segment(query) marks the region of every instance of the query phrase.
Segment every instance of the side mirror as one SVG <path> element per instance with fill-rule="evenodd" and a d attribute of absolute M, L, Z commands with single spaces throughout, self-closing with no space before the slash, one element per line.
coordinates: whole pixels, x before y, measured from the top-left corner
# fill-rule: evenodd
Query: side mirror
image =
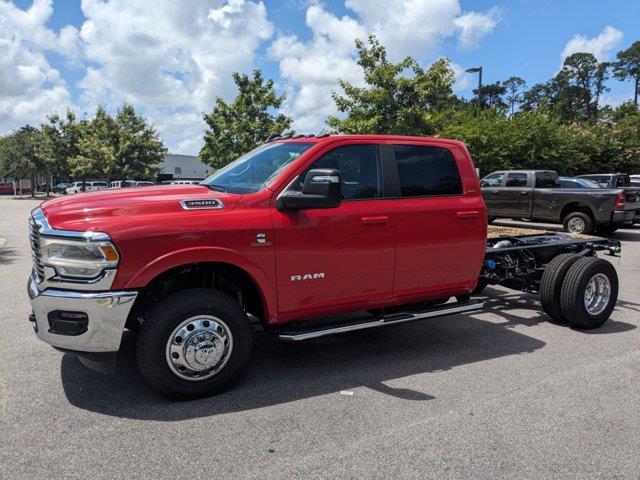
<path fill-rule="evenodd" d="M 302 187 L 302 191 L 286 191 L 281 194 L 277 201 L 276 206 L 280 211 L 295 210 L 318 208 L 334 208 L 340 206 L 342 197 L 340 171 L 332 169 L 312 169 L 307 174 Z"/>

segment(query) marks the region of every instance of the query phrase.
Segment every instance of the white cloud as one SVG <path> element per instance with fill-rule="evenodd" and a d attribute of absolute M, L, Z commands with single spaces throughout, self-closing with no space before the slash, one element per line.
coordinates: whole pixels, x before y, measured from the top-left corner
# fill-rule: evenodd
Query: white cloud
<path fill-rule="evenodd" d="M 590 38 L 577 34 L 566 44 L 561 55 L 562 60 L 574 53 L 581 52 L 586 52 L 591 53 L 600 61 L 607 59 L 611 50 L 622 40 L 623 32 L 611 26 L 606 26 L 597 36 Z"/>
<path fill-rule="evenodd" d="M 469 49 L 477 47 L 481 38 L 492 32 L 499 20 L 501 15 L 500 11 L 496 6 L 485 13 L 469 12 L 454 19 L 454 23 L 459 30 L 459 41 L 462 47 Z"/>
<path fill-rule="evenodd" d="M 22 10 L 12 3 L 0 1 L 0 135 L 27 122 L 39 124 L 50 110 L 63 111 L 68 105 L 80 112 L 93 112 L 98 104 L 103 104 L 113 110 L 124 102 L 130 102 L 156 123 L 162 137 L 168 139 L 167 144 L 183 153 L 198 153 L 203 129 L 202 112 L 210 110 L 216 97 L 230 98 L 236 90 L 230 75 L 235 71 L 248 71 L 253 67 L 256 51 L 263 42 L 272 36 L 274 28 L 268 19 L 265 5 L 260 0 L 196 0 L 177 2 L 170 0 L 82 0 L 81 6 L 85 19 L 80 28 L 68 25 L 56 32 L 46 27 L 54 8 L 51 0 L 35 0 L 28 9 Z M 78 83 L 80 94 L 77 105 L 72 105 L 69 90 L 57 69 L 53 68 L 47 58 L 49 51 L 64 55 L 70 65 L 82 68 L 84 75 Z"/>
<path fill-rule="evenodd" d="M 433 60 L 440 44 L 444 39 L 457 37 L 460 44 L 466 48 L 475 46 L 483 36 L 491 32 L 499 20 L 499 9 L 492 9 L 485 13 L 470 12 L 463 14 L 458 0 L 346 0 L 345 5 L 355 14 L 338 17 L 319 4 L 308 6 L 306 13 L 306 24 L 312 33 L 310 41 L 303 41 L 295 35 L 280 36 L 269 46 L 270 57 L 279 62 L 280 74 L 287 83 L 289 97 L 285 111 L 295 119 L 294 128 L 300 133 L 316 132 L 325 128 L 324 121 L 327 115 L 338 114 L 330 97 L 332 91 L 338 90 L 338 78 L 357 84 L 362 81 L 362 71 L 356 62 L 354 43 L 355 38 L 366 40 L 367 34 L 373 34 L 385 45 L 392 60 L 398 60 L 408 55 Z M 456 74 L 457 81 L 456 88 L 464 88 L 465 74 L 460 72 Z"/>
<path fill-rule="evenodd" d="M 268 21 L 266 8 L 262 2 L 245 0 L 176 2 L 169 0 L 148 0 L 132 2 L 125 0 L 82 0 L 82 10 L 86 18 L 79 32 L 86 59 L 97 66 L 89 68 L 80 83 L 83 102 L 90 106 L 98 103 L 117 104 L 124 101 L 147 107 L 149 116 L 156 120 L 161 136 L 175 140 L 166 142 L 185 153 L 197 153 L 201 141 L 203 126 L 201 113 L 211 109 L 216 97 L 230 98 L 236 90 L 230 75 L 235 71 L 249 71 L 253 65 L 256 50 L 263 41 L 271 37 L 274 26 Z M 194 122 L 194 128 L 186 128 L 184 118 Z M 176 127 L 181 128 L 182 135 L 176 133 Z"/>
<path fill-rule="evenodd" d="M 52 67 L 44 54 L 49 50 L 71 58 L 77 50 L 77 31 L 72 27 L 65 28 L 57 33 L 45 26 L 52 13 L 52 2 L 47 0 L 35 0 L 27 10 L 23 10 L 8 2 L 0 2 L 0 80 L 0 134 L 4 134 L 27 123 L 37 125 L 44 121 L 47 114 L 54 110 L 63 111 L 71 103 L 70 93 L 64 80 L 57 69 Z"/>

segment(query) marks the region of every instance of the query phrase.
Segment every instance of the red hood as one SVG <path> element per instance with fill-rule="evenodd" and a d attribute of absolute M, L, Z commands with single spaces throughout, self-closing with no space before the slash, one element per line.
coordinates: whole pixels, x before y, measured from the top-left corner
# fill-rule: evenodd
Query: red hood
<path fill-rule="evenodd" d="M 117 222 L 125 217 L 130 221 L 139 217 L 145 217 L 156 215 L 176 214 L 184 211 L 179 201 L 186 200 L 203 200 L 218 199 L 222 201 L 224 205 L 223 211 L 234 209 L 242 195 L 224 193 L 210 190 L 208 187 L 196 185 L 167 185 L 154 187 L 136 187 L 83 193 L 60 197 L 44 203 L 42 207 L 50 225 L 54 228 L 83 231 L 91 230 L 109 232 L 109 225 Z M 139 219 L 144 222 L 144 218 Z"/>

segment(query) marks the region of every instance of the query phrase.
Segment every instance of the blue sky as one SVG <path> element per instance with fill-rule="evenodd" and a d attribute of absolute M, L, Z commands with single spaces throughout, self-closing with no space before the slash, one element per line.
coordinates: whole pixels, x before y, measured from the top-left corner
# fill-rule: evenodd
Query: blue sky
<path fill-rule="evenodd" d="M 125 101 L 132 103 L 155 124 L 171 150 L 180 153 L 198 153 L 203 129 L 202 112 L 210 109 L 217 95 L 230 100 L 235 92 L 229 74 L 259 68 L 289 97 L 284 111 L 294 117 L 296 130 L 303 132 L 320 131 L 327 114 L 336 113 L 329 97 L 339 77 L 358 83 L 360 76 L 353 55 L 352 38 L 374 33 L 383 40 L 394 60 L 410 54 L 425 65 L 442 56 L 450 58 L 457 73 L 456 92 L 468 99 L 477 77 L 464 74 L 464 68 L 482 64 L 486 83 L 517 75 L 523 77 L 529 85 L 546 80 L 558 71 L 564 55 L 577 50 L 594 52 L 601 60 L 609 60 L 640 37 L 640 2 L 629 0 L 522 0 L 504 1 L 478 0 L 335 0 L 318 2 L 299 0 L 266 1 L 252 0 L 69 0 L 54 2 L 48 0 L 0 2 L 0 90 L 0 135 L 26 123 L 39 124 L 50 111 L 70 107 L 80 114 L 91 114 L 99 103 L 114 111 Z M 615 104 L 631 97 L 632 85 L 612 80 L 605 101 Z"/>

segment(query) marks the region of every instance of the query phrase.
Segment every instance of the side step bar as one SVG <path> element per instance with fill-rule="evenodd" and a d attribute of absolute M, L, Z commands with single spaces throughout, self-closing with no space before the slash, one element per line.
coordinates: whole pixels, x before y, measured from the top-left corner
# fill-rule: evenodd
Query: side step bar
<path fill-rule="evenodd" d="M 373 317 L 374 320 L 342 325 L 333 325 L 326 328 L 296 332 L 290 332 L 278 334 L 278 338 L 283 341 L 295 342 L 336 334 L 365 329 L 374 328 L 405 323 L 430 318 L 468 312 L 482 309 L 485 302 L 478 300 L 474 300 L 461 304 L 457 303 L 414 313 L 397 313 Z"/>

